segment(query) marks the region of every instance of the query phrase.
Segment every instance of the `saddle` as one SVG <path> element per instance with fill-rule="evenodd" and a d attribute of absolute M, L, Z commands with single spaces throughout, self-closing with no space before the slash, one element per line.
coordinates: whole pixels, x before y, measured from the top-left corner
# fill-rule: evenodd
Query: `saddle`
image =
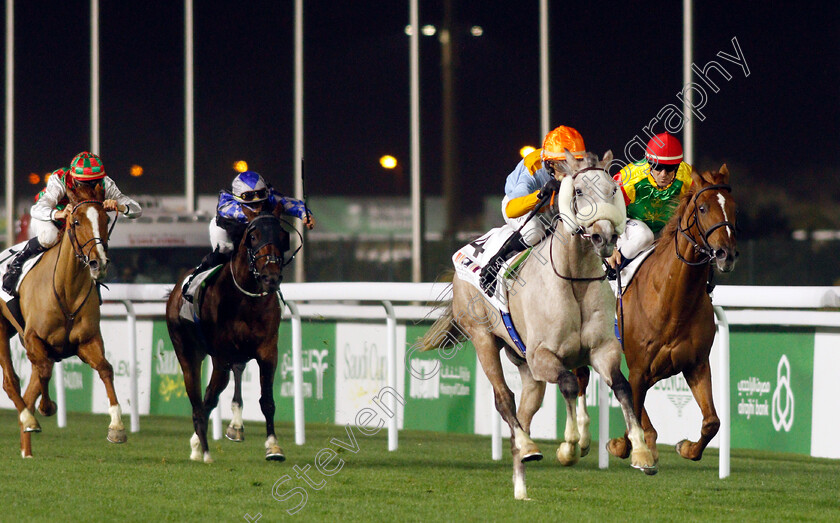
<path fill-rule="evenodd" d="M 186 290 L 182 295 L 181 306 L 179 313 L 180 317 L 188 321 L 198 324 L 200 320 L 199 315 L 200 306 L 207 283 L 216 275 L 224 265 L 218 265 L 207 270 L 197 273 Z M 185 295 L 191 297 L 191 300 L 184 298 Z"/>

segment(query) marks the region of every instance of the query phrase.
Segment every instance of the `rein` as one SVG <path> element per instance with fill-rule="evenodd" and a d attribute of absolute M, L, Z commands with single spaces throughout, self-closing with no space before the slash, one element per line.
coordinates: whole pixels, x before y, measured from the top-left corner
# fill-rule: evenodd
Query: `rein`
<path fill-rule="evenodd" d="M 257 261 L 261 259 L 266 258 L 263 268 L 272 263 L 280 265 L 281 270 L 292 260 L 283 264 L 282 255 L 279 257 L 272 253 L 260 255 L 255 254 L 261 249 L 267 245 L 274 245 L 277 247 L 274 237 L 267 240 L 262 240 L 257 246 L 251 246 L 249 241 L 246 240 L 246 250 L 248 258 L 248 271 L 257 281 L 259 277 L 259 272 L 257 268 Z M 246 290 L 237 282 L 233 267 L 233 262 L 229 263 L 230 271 L 234 285 L 240 292 L 249 297 L 254 298 L 264 297 L 271 293 L 267 291 L 257 293 L 253 293 Z M 245 234 L 246 238 L 252 230 L 256 229 L 257 222 L 262 219 L 271 219 L 275 220 L 279 223 L 281 220 L 272 215 L 260 215 L 253 219 L 249 224 Z"/>
<path fill-rule="evenodd" d="M 727 184 L 714 184 L 701 189 L 692 197 L 693 210 L 686 226 L 677 228 L 678 235 L 674 236 L 675 253 L 679 260 L 690 266 L 698 266 L 710 263 L 715 259 L 714 253 L 708 243 L 708 238 L 713 232 L 722 227 L 729 227 L 735 234 L 735 228 L 734 224 L 728 221 L 722 221 L 717 223 L 704 231 L 700 228 L 700 224 L 697 215 L 697 199 L 704 191 L 711 190 L 725 190 L 731 193 L 731 186 Z M 700 261 L 692 262 L 683 257 L 679 251 L 678 244 L 679 235 L 682 235 L 689 243 L 702 257 Z M 689 234 L 691 228 L 696 226 L 700 234 L 703 245 L 700 245 L 694 237 Z"/>

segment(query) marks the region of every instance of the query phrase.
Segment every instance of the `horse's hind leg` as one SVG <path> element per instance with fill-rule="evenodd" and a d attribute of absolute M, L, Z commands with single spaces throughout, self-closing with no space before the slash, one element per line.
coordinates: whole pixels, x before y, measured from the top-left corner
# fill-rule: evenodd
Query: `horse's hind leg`
<path fill-rule="evenodd" d="M 574 370 L 574 373 L 577 379 L 579 390 L 577 400 L 577 422 L 580 435 L 580 452 L 581 458 L 589 454 L 591 443 L 590 420 L 587 409 L 586 400 L 586 390 L 588 386 L 590 378 L 590 370 L 588 366 L 584 366 Z"/>
<path fill-rule="evenodd" d="M 269 461 L 285 461 L 285 456 L 282 449 L 279 445 L 276 438 L 274 425 L 275 405 L 273 394 L 273 382 L 276 369 L 277 360 L 276 353 L 276 339 L 269 348 L 260 351 L 270 353 L 273 347 L 274 356 L 259 360 L 261 391 L 261 396 L 259 401 L 261 409 L 266 421 L 266 439 L 265 444 L 266 452 L 265 459 Z"/>
<path fill-rule="evenodd" d="M 35 408 L 35 403 L 39 396 L 42 398 L 39 404 L 38 411 L 43 415 L 48 417 L 54 415 L 57 410 L 57 405 L 51 399 L 49 395 L 49 382 L 51 379 L 54 366 L 54 362 L 48 358 L 44 360 L 39 360 L 37 364 L 33 362 L 33 376 L 28 385 L 23 397 L 28 409 L 33 412 Z M 34 371 L 37 370 L 37 375 Z"/>
<path fill-rule="evenodd" d="M 109 402 L 109 412 L 111 419 L 108 430 L 108 441 L 114 443 L 124 443 L 127 439 L 126 432 L 121 419 L 122 412 L 116 394 L 113 382 L 113 368 L 104 356 L 104 344 L 101 333 L 97 332 L 93 338 L 79 345 L 77 355 L 80 359 L 97 372 L 105 387 Z"/>
<path fill-rule="evenodd" d="M 698 442 L 693 443 L 685 439 L 676 444 L 676 450 L 682 457 L 696 461 L 701 459 L 704 450 L 713 437 L 717 434 L 720 424 L 713 401 L 711 374 L 708 360 L 692 369 L 685 369 L 683 373 L 703 415 L 703 421 L 701 429 L 701 436 Z"/>
<path fill-rule="evenodd" d="M 19 420 L 22 436 L 26 434 L 29 440 L 28 434 L 32 432 L 40 432 L 41 428 L 31 411 L 27 406 L 21 395 L 20 380 L 14 368 L 11 356 L 11 349 L 9 341 L 11 327 L 4 319 L 0 319 L 0 365 L 3 371 L 3 388 L 6 393 L 15 406 L 19 414 Z M 27 450 L 22 448 L 25 457 L 31 456 L 31 444 Z"/>
<path fill-rule="evenodd" d="M 231 406 L 232 412 L 232 418 L 230 423 L 225 432 L 225 436 L 228 440 L 239 442 L 244 441 L 244 427 L 242 415 L 243 402 L 242 399 L 242 375 L 246 365 L 244 364 L 236 364 L 232 365 L 232 369 L 234 382 L 234 393 Z"/>

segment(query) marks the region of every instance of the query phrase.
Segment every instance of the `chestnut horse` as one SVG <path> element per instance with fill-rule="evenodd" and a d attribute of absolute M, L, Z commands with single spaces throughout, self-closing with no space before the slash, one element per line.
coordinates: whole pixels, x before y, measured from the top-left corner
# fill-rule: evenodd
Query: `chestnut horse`
<path fill-rule="evenodd" d="M 641 419 L 647 444 L 658 461 L 657 434 L 644 407 L 646 392 L 659 381 L 682 372 L 702 413 L 703 419 L 700 437 L 696 443 L 685 439 L 676 444 L 676 450 L 682 457 L 699 461 L 705 448 L 718 431 L 720 423 L 714 407 L 709 357 L 716 330 L 712 302 L 707 290 L 713 263 L 721 273 L 732 271 L 737 257 L 735 230 L 736 203 L 732 200 L 728 168 L 724 164 L 717 172 L 691 173 L 693 183 L 688 193 L 683 196 L 672 218 L 663 230 L 653 253 L 645 260 L 623 294 L 623 323 L 621 307 L 617 312 L 632 391 L 635 415 Z M 630 451 L 626 436 L 609 441 L 608 451 L 617 457 L 626 458 Z"/>
<path fill-rule="evenodd" d="M 288 243 L 288 236 L 279 219 L 269 212 L 256 214 L 243 207 L 250 222 L 230 262 L 226 263 L 207 286 L 198 306 L 199 321 L 195 323 L 181 318 L 180 311 L 184 302 L 181 295 L 182 280 L 177 283 L 167 302 L 166 319 L 170 337 L 183 372 L 186 391 L 192 405 L 194 433 L 191 439 L 191 460 L 212 463 L 207 440 L 208 414 L 217 406 L 220 393 L 228 384 L 232 367 L 256 358 L 260 371 L 261 394 L 260 405 L 266 421 L 266 460 L 283 461 L 285 457 L 277 442 L 274 429 L 275 405 L 273 395 L 273 383 L 278 358 L 277 346 L 281 309 L 277 292 L 282 277 L 283 253 Z M 208 353 L 212 357 L 213 371 L 202 401 L 201 395 L 201 364 Z"/>
<path fill-rule="evenodd" d="M 613 310 L 615 302 L 602 267 L 603 258 L 612 253 L 618 235 L 623 231 L 626 219 L 623 197 L 605 167 L 612 159 L 612 152 L 605 154 L 603 161 L 590 154 L 579 162 L 566 150 L 565 170 L 553 212 L 562 218 L 518 269 L 516 289 L 509 294 L 510 315 L 526 348 L 525 353 L 519 351 L 499 317 L 499 311 L 485 299 L 483 293 L 456 275 L 453 280 L 453 297 L 440 317 L 423 338 L 423 351 L 467 338 L 472 341 L 483 369 L 494 390 L 496 408 L 510 428 L 515 499 L 527 499 L 525 480 L 525 462 L 543 459 L 540 450 L 530 437 L 530 424 L 544 397 L 547 382 L 558 384 L 566 403 L 566 425 L 563 440 L 555 455 L 562 465 L 574 465 L 590 443 L 578 416 L 578 383 L 572 371 L 582 365 L 592 365 L 610 386 L 621 405 L 633 445 L 632 466 L 651 474 L 656 472 L 653 456 L 646 447 L 642 430 L 633 410 L 630 386 L 620 370 L 621 350 L 613 328 Z M 517 412 L 513 394 L 505 382 L 500 357 L 501 351 L 518 367 L 522 382 L 522 395 Z"/>
<path fill-rule="evenodd" d="M 108 218 L 102 203 L 104 190 L 99 186 L 95 188 L 79 187 L 67 194 L 72 210 L 61 233 L 62 237 L 57 244 L 48 250 L 22 281 L 19 288 L 20 309 L 25 325 L 21 326 L 4 303 L 0 307 L 0 364 L 4 372 L 3 387 L 19 412 L 22 457 L 31 457 L 31 432 L 40 432 L 41 428 L 33 414 L 35 402 L 40 394 L 39 412 L 46 416 L 54 415 L 57 405 L 50 399 L 48 385 L 55 362 L 75 355 L 96 370 L 104 384 L 110 403 L 109 413 L 111 418 L 107 439 L 115 443 L 126 442 L 126 432 L 121 420 L 121 409 L 114 389 L 112 365 L 105 358 L 104 345 L 100 329 L 100 303 L 95 283 L 104 279 L 108 265 Z M 20 381 L 12 364 L 9 339 L 16 332 L 20 335 L 32 366 L 32 377 L 22 398 L 20 391 Z"/>

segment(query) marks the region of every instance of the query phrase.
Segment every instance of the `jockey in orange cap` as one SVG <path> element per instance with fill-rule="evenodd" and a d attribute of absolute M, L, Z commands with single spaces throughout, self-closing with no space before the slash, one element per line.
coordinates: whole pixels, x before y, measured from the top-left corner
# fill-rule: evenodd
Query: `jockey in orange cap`
<path fill-rule="evenodd" d="M 74 156 L 69 167 L 55 170 L 49 177 L 46 187 L 36 197 L 36 203 L 30 208 L 31 226 L 35 234 L 9 264 L 7 272 L 3 278 L 2 288 L 8 295 L 16 296 L 16 287 L 25 261 L 58 243 L 59 228 L 63 226 L 63 221 L 72 211 L 72 207 L 68 207 L 67 190 L 83 184 L 92 185 L 103 184 L 105 199 L 103 203 L 105 211 L 117 211 L 132 219 L 141 216 L 142 210 L 135 201 L 121 193 L 114 182 L 106 173 L 100 157 L 87 151 Z"/>
<path fill-rule="evenodd" d="M 645 160 L 627 165 L 614 177 L 622 187 L 626 205 L 628 218 L 626 230 L 619 238 L 614 254 L 607 260 L 611 267 L 620 269 L 654 242 L 655 237 L 670 219 L 679 202 L 680 196 L 688 191 L 692 182 L 691 175 L 692 167 L 683 160 L 683 149 L 678 139 L 665 131 L 651 138 L 646 147 Z"/>
<path fill-rule="evenodd" d="M 557 176 L 562 177 L 562 170 L 556 166 L 560 162 L 565 162 L 564 149 L 569 149 L 576 158 L 581 159 L 585 154 L 584 140 L 576 129 L 566 126 L 559 126 L 546 135 L 542 148 L 536 150 L 525 157 L 508 176 L 505 185 L 505 196 L 502 202 L 502 211 L 506 224 L 515 231 L 522 227 L 529 214 L 544 196 L 559 190 L 560 182 Z M 502 263 L 511 256 L 529 246 L 535 245 L 545 236 L 547 227 L 552 221 L 542 216 L 535 216 L 526 223 L 520 233 L 516 234 L 487 262 L 480 275 L 482 286 L 487 294 L 491 296 L 495 293 L 496 276 Z M 541 210 L 541 215 L 550 209 L 546 207 Z"/>

